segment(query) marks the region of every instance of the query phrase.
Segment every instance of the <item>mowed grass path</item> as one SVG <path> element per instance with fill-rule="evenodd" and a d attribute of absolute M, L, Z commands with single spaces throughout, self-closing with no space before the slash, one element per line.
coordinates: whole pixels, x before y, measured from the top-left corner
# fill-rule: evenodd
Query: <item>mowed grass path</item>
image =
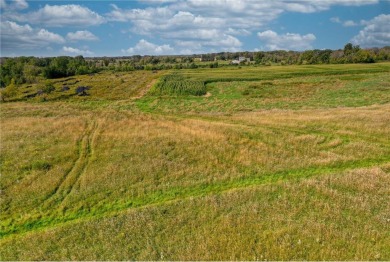
<path fill-rule="evenodd" d="M 68 101 L 37 103 L 9 103 L 1 105 L 2 121 L 1 156 L 2 180 L 1 217 L 3 238 L 0 242 L 1 257 L 5 259 L 79 259 L 361 259 L 385 259 L 390 257 L 386 247 L 389 242 L 388 196 L 390 152 L 390 97 L 388 71 L 388 63 L 371 66 L 361 65 L 331 67 L 344 72 L 326 79 L 316 73 L 321 67 L 305 67 L 306 75 L 281 80 L 278 76 L 285 68 L 275 68 L 272 85 L 263 80 L 208 83 L 209 97 L 159 96 L 147 95 L 137 100 L 120 97 L 115 99 L 90 96 L 80 101 L 76 98 Z M 224 100 L 236 100 L 245 110 L 238 109 Z M 294 92 L 299 93 L 305 103 L 296 104 Z M 219 69 L 209 74 L 222 74 L 226 69 Z M 302 67 L 286 67 L 293 73 Z M 319 89 L 314 99 L 310 88 Z M 192 71 L 201 78 L 204 71 Z M 182 105 L 174 107 L 168 101 L 174 104 L 181 100 Z M 261 103 L 272 103 L 271 109 Z M 39 241 L 40 245 L 34 245 L 33 239 Z M 248 96 L 254 101 L 247 104 Z M 259 75 L 263 68 L 256 68 Z"/>

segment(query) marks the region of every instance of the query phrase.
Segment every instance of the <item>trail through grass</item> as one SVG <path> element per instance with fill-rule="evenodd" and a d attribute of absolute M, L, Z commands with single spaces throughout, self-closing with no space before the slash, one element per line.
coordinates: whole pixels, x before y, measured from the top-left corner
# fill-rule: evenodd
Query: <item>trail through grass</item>
<path fill-rule="evenodd" d="M 77 189 L 74 188 L 79 187 L 79 182 L 80 178 L 86 170 L 93 153 L 93 144 L 97 131 L 99 125 L 95 122 L 91 122 L 87 127 L 84 134 L 80 141 L 78 141 L 78 153 L 79 157 L 71 168 L 69 172 L 64 176 L 54 190 L 52 195 L 50 195 L 43 205 L 44 210 L 47 208 L 52 210 L 54 206 L 60 206 L 66 200 L 67 196 Z"/>
<path fill-rule="evenodd" d="M 115 75 L 106 72 L 98 75 L 56 80 L 54 92 L 44 97 L 28 97 L 37 87 L 23 87 L 21 94 L 11 102 L 1 104 L 1 203 L 1 257 L 8 260 L 133 259 L 139 260 L 164 259 L 180 260 L 291 259 L 388 259 L 390 255 L 385 247 L 389 240 L 386 203 L 387 199 L 390 157 L 390 92 L 389 63 L 369 65 L 339 65 L 268 67 L 251 67 L 239 69 L 186 70 L 163 72 L 134 72 Z M 88 96 L 78 97 L 73 91 L 79 85 L 91 86 Z M 34 249 L 29 240 L 37 238 L 41 244 Z M 161 75 L 166 80 L 163 85 L 157 80 Z M 70 90 L 61 91 L 64 84 L 70 86 Z M 193 243 L 187 247 L 179 243 Z"/>

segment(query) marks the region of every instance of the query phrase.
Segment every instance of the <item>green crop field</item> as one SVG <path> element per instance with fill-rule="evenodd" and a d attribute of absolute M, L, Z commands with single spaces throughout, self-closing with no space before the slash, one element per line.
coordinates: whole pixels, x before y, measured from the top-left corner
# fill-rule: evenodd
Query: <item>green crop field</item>
<path fill-rule="evenodd" d="M 30 85 L 24 84 L 1 104 L 0 253 L 1 260 L 390 260 L 390 63 L 369 64 L 293 66 L 255 66 L 159 71 L 137 71 L 122 73 L 105 71 L 95 74 L 42 81 Z"/>

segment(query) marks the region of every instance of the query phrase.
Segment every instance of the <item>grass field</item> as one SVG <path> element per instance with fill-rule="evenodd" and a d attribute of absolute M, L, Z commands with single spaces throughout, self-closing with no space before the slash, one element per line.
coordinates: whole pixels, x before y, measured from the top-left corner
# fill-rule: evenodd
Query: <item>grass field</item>
<path fill-rule="evenodd" d="M 56 91 L 42 95 L 34 95 L 40 84 L 22 87 L 18 95 L 1 105 L 1 225 L 0 256 L 2 260 L 290 260 L 390 260 L 390 228 L 390 63 L 364 65 L 339 65 L 229 68 L 170 71 L 155 73 L 141 71 L 117 74 L 108 72 L 53 81 Z M 165 92 L 156 92 L 162 78 L 189 83 L 177 86 L 179 91 L 169 92 L 170 85 L 163 86 Z M 182 88 L 198 89 L 206 88 L 206 95 L 188 95 Z M 90 87 L 86 96 L 78 96 L 75 91 L 79 85 Z M 63 86 L 71 87 L 64 91 Z"/>

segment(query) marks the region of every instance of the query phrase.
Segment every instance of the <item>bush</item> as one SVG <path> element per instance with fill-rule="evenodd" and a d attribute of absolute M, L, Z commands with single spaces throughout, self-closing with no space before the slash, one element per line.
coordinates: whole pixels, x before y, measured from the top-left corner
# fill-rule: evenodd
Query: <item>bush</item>
<path fill-rule="evenodd" d="M 1 88 L 3 89 L 0 93 L 1 97 L 1 101 L 5 101 L 5 100 L 13 97 L 17 95 L 18 91 L 18 88 L 16 87 L 14 79 L 12 79 L 10 84 L 5 88 Z"/>
<path fill-rule="evenodd" d="M 51 92 L 55 91 L 55 88 L 53 84 L 51 83 L 46 83 L 44 87 L 42 88 L 42 92 L 46 94 L 50 94 Z"/>

